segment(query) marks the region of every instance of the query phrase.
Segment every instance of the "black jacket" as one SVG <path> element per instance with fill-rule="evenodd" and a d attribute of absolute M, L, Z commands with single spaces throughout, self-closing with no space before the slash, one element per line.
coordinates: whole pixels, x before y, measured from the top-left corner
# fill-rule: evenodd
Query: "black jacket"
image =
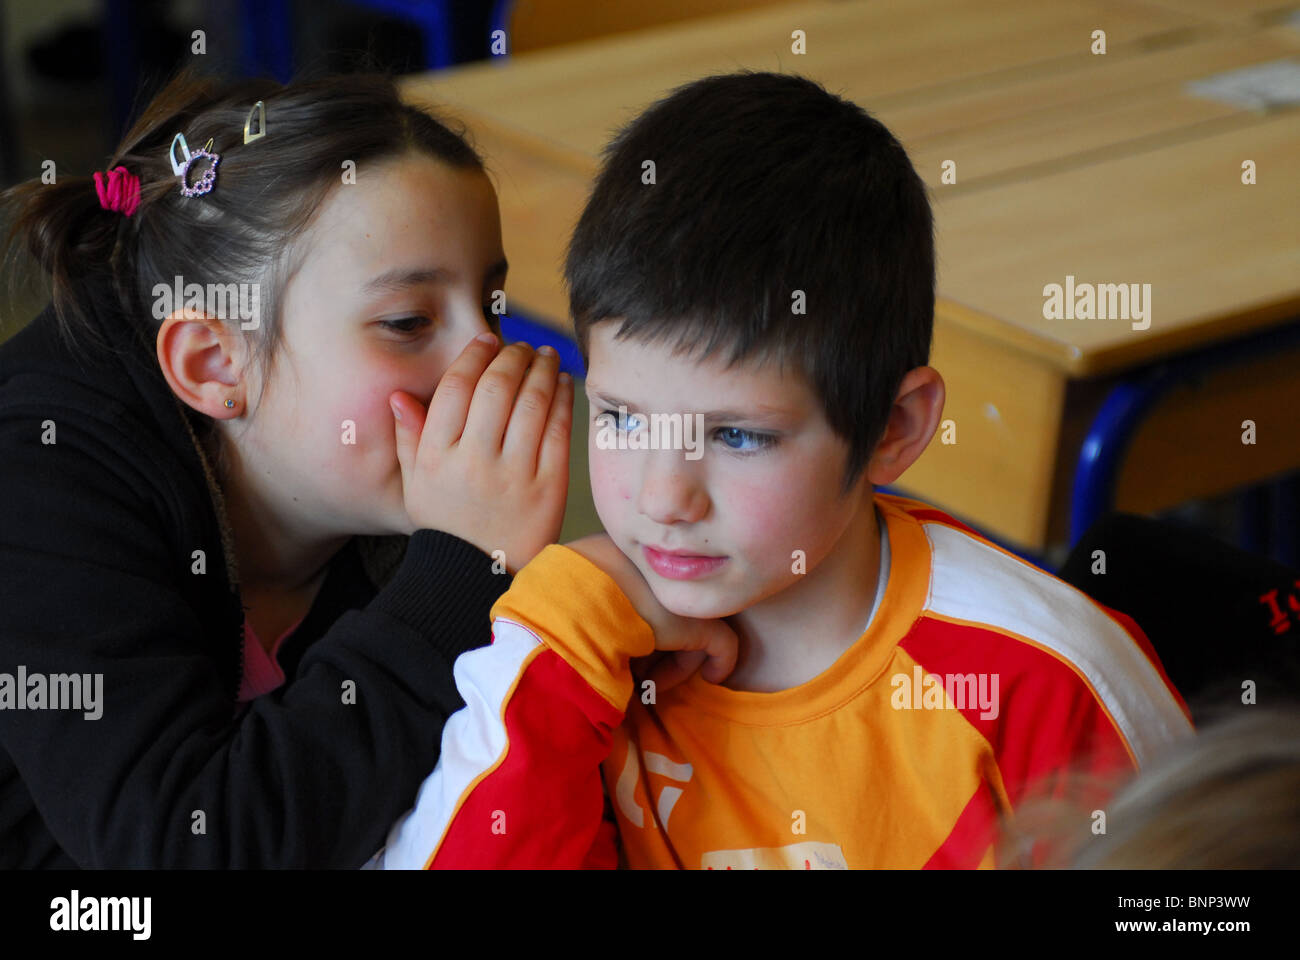
<path fill-rule="evenodd" d="M 1177 689 L 1186 700 L 1198 727 L 1242 709 L 1245 680 L 1254 684 L 1255 702 L 1261 705 L 1300 704 L 1300 571 L 1240 550 L 1193 529 L 1140 516 L 1113 513 L 1093 525 L 1072 551 L 1059 576 L 1100 602 L 1133 617 L 1143 629 Z M 1098 549 L 1104 553 L 1104 569 L 1093 555 Z"/>
<path fill-rule="evenodd" d="M 490 641 L 489 605 L 508 587 L 509 576 L 492 574 L 490 556 L 452 535 L 425 530 L 401 539 L 386 577 L 372 561 L 371 540 L 356 537 L 335 557 L 310 614 L 279 653 L 288 683 L 234 715 L 241 666 L 243 616 L 221 498 L 188 416 L 161 376 L 144 333 L 111 308 L 97 307 L 95 322 L 111 350 L 73 351 L 60 336 L 50 307 L 0 349 L 0 675 L 37 674 L 103 674 L 100 718 L 70 709 L 0 709 L 0 867 L 358 867 L 382 845 L 390 823 L 412 805 L 419 785 L 437 763 L 443 721 L 462 704 L 451 674 L 456 655 Z M 206 573 L 194 574 L 196 549 L 206 552 Z"/>

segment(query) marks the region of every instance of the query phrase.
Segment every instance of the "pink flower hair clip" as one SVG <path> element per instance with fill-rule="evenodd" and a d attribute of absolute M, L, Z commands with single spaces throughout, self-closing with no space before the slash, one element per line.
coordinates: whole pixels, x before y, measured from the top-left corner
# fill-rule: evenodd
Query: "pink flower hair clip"
<path fill-rule="evenodd" d="M 197 197 L 209 193 L 215 184 L 216 170 L 220 160 L 220 155 L 210 152 L 214 142 L 211 137 L 202 149 L 190 153 L 186 139 L 182 133 L 177 133 L 172 142 L 169 154 L 174 173 L 181 179 L 181 194 L 187 197 Z M 188 176 L 192 164 L 199 158 L 207 158 L 210 162 L 203 174 L 193 185 L 189 185 Z M 176 151 L 179 142 L 184 160 L 179 163 Z"/>
<path fill-rule="evenodd" d="M 127 217 L 132 216 L 138 207 L 140 200 L 140 180 L 123 166 L 120 165 L 105 175 L 98 171 L 94 172 L 93 177 L 100 205 L 104 209 L 121 213 Z"/>

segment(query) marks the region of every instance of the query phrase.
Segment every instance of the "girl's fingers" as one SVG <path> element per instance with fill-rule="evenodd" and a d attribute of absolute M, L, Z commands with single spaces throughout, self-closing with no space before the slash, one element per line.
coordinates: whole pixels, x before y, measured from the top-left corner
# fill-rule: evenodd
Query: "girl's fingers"
<path fill-rule="evenodd" d="M 425 408 L 415 397 L 403 391 L 395 391 L 389 398 L 395 421 L 395 438 L 397 455 L 402 473 L 404 486 L 409 482 L 415 468 L 417 452 L 426 416 Z"/>
<path fill-rule="evenodd" d="M 502 349 L 479 379 L 465 418 L 462 443 L 475 447 L 484 454 L 494 456 L 499 454 L 505 429 L 514 408 L 515 399 L 533 358 L 532 346 L 521 343 L 513 343 Z"/>
<path fill-rule="evenodd" d="M 566 373 L 560 373 L 546 424 L 540 438 L 537 454 L 537 474 L 542 477 L 560 477 L 567 490 L 570 443 L 573 415 L 574 383 L 571 376 Z"/>
<path fill-rule="evenodd" d="M 526 470 L 530 476 L 536 471 L 539 450 L 556 392 L 559 357 L 552 347 L 544 346 L 539 349 L 528 370 L 515 401 L 514 407 L 506 427 L 502 448 L 503 455 L 518 469 Z"/>
<path fill-rule="evenodd" d="M 498 353 L 499 342 L 495 336 L 486 333 L 480 335 L 470 342 L 442 376 L 430 403 L 427 426 L 422 441 L 432 443 L 441 449 L 448 448 L 459 440 L 466 428 L 467 416 L 481 378 Z"/>

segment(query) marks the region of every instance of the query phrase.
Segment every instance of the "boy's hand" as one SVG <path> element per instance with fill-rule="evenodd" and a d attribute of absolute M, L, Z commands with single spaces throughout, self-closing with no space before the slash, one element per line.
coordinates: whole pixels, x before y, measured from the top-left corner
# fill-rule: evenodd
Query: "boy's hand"
<path fill-rule="evenodd" d="M 716 684 L 726 679 L 735 667 L 738 655 L 738 637 L 723 620 L 709 620 L 681 617 L 670 612 L 660 604 L 640 572 L 607 535 L 602 533 L 566 544 L 606 572 L 621 589 L 641 617 L 646 620 L 654 632 L 656 651 L 672 652 L 672 656 L 648 657 L 645 672 L 660 691 L 668 690 L 687 679 L 702 665 L 704 679 Z"/>
<path fill-rule="evenodd" d="M 472 341 L 442 376 L 426 412 L 419 400 L 400 390 L 389 396 L 396 420 L 396 447 L 402 474 L 405 508 L 414 529 L 434 529 L 452 533 L 489 553 L 504 550 L 506 569 L 515 572 L 559 535 L 566 501 L 573 394 L 572 378 L 559 374 L 559 356 L 548 346 L 535 353 L 527 344 L 512 344 L 501 349 L 495 337 L 484 335 Z"/>

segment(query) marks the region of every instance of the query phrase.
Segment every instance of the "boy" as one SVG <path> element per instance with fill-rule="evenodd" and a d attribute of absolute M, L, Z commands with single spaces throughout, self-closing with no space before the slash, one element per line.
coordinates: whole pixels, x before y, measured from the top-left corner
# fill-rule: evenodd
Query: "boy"
<path fill-rule="evenodd" d="M 996 829 L 1026 800 L 1065 794 L 1068 775 L 1128 772 L 1190 728 L 1185 708 L 1135 625 L 923 504 L 873 492 L 900 477 L 933 437 L 943 408 L 943 380 L 927 364 L 935 300 L 932 218 L 925 190 L 897 140 L 859 108 L 796 76 L 740 73 L 695 81 L 653 106 L 614 139 L 569 249 L 566 270 L 577 337 L 589 364 L 591 489 L 607 536 L 545 549 L 494 607 L 494 646 L 459 658 L 455 677 L 468 706 L 447 723 L 440 762 L 380 858 L 387 867 L 491 865 L 733 868 L 992 867 Z M 671 689 L 633 680 L 629 662 L 660 647 L 693 645 L 680 618 L 725 619 L 740 640 L 738 662 L 723 686 L 695 675 Z M 622 854 L 603 815 L 601 768 Z M 729 665 L 721 655 L 703 671 L 719 680 Z"/>

